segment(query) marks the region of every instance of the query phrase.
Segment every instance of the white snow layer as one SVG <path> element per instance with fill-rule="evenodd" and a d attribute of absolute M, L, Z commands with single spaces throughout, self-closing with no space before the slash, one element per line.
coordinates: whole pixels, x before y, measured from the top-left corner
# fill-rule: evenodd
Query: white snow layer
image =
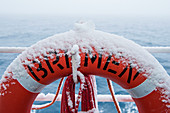
<path fill-rule="evenodd" d="M 52 101 L 55 96 L 55 94 L 53 94 L 49 93 L 45 95 L 44 93 L 40 93 L 36 98 L 35 101 Z M 98 94 L 97 96 L 96 94 L 96 98 L 98 102 L 112 102 L 113 100 L 112 101 L 112 96 L 110 95 L 102 95 Z M 132 97 L 129 95 L 115 95 L 116 99 L 120 102 L 133 102 Z M 62 95 L 60 94 L 59 94 L 56 100 L 57 101 L 61 101 L 61 99 Z M 75 98 L 77 98 L 77 96 L 79 95 L 75 94 Z"/>
<path fill-rule="evenodd" d="M 71 50 L 73 46 L 74 45 L 78 45 L 79 49 L 83 52 L 89 53 L 87 52 L 89 51 L 93 52 L 94 47 L 97 52 L 107 56 L 105 53 L 109 53 L 110 54 L 115 55 L 116 58 L 120 58 L 122 56 L 124 57 L 119 60 L 124 61 L 127 59 L 130 61 L 124 63 L 131 63 L 134 68 L 139 69 L 140 66 L 140 70 L 146 73 L 144 76 L 148 77 L 148 78 L 156 87 L 165 89 L 165 92 L 164 92 L 166 100 L 170 97 L 170 78 L 166 71 L 153 56 L 147 51 L 137 44 L 132 41 L 125 38 L 124 37 L 100 31 L 94 29 L 94 24 L 86 22 L 79 22 L 81 23 L 76 23 L 74 29 L 64 33 L 57 34 L 46 39 L 40 41 L 30 47 L 15 59 L 15 60 L 20 61 L 23 63 L 32 65 L 29 59 L 33 59 L 39 61 L 37 58 L 38 57 L 43 59 L 43 55 L 53 57 L 48 54 L 48 52 L 55 52 L 53 51 L 59 52 L 59 50 L 63 50 L 68 51 L 67 54 L 71 56 Z M 17 62 L 14 62 L 10 64 L 10 65 L 7 69 L 3 76 L 2 75 L 1 83 L 6 81 L 6 77 L 8 78 L 12 74 L 8 72 L 12 72 L 13 74 L 12 78 L 16 78 L 20 76 L 24 76 L 24 74 L 20 68 L 17 64 Z M 59 54 L 59 56 L 65 55 L 64 54 L 64 53 Z M 20 71 L 16 74 L 14 74 L 18 71 Z"/>
<path fill-rule="evenodd" d="M 81 58 L 79 54 L 79 49 L 78 45 L 74 45 L 72 49 L 71 48 L 72 60 L 72 69 L 73 75 L 73 79 L 75 83 L 78 83 L 77 72 L 77 70 L 80 66 L 80 62 Z"/>

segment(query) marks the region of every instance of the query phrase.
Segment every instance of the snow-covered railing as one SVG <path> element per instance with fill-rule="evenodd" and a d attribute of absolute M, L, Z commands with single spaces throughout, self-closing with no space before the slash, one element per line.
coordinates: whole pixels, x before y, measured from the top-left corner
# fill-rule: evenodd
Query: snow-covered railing
<path fill-rule="evenodd" d="M 20 53 L 28 48 L 29 47 L 0 47 L 0 53 Z M 142 47 L 147 50 L 151 53 L 170 53 L 170 47 Z"/>
<path fill-rule="evenodd" d="M 40 93 L 35 100 L 36 101 L 52 101 L 55 96 L 55 94 L 48 94 L 46 95 L 42 93 Z M 133 102 L 133 100 L 130 95 L 115 95 L 115 96 L 119 102 Z M 100 102 L 113 102 L 112 96 L 110 95 L 97 95 L 97 101 Z M 56 100 L 57 101 L 61 101 L 61 96 L 63 95 L 59 94 Z M 77 94 L 76 95 L 77 97 Z"/>
<path fill-rule="evenodd" d="M 0 53 L 20 53 L 28 48 L 29 47 L 0 47 Z"/>
<path fill-rule="evenodd" d="M 151 53 L 170 53 L 170 47 L 142 47 Z"/>

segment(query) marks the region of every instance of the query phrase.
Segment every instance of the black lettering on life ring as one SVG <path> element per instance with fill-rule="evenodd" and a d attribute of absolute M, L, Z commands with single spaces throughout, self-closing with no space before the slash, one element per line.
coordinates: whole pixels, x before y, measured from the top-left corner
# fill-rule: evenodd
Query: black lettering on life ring
<path fill-rule="evenodd" d="M 113 56 L 109 55 L 107 60 L 103 68 L 103 70 L 106 70 L 111 60 L 111 57 Z M 108 68 L 108 72 L 115 74 L 117 73 L 115 70 L 109 69 Z M 115 61 L 112 61 L 112 64 L 117 65 L 119 65 L 119 63 Z"/>
<path fill-rule="evenodd" d="M 114 74 L 118 73 L 117 72 L 117 71 L 110 69 L 108 69 L 108 72 L 110 72 Z M 113 60 L 112 63 L 113 64 L 119 66 L 119 63 Z"/>
<path fill-rule="evenodd" d="M 61 70 L 65 68 L 60 64 L 57 64 L 57 65 Z"/>
<path fill-rule="evenodd" d="M 47 56 L 43 56 L 45 57 L 45 61 L 48 67 L 52 74 L 53 72 L 54 74 L 54 71 L 51 65 Z"/>
<path fill-rule="evenodd" d="M 65 59 L 67 68 L 70 68 L 69 63 L 68 55 L 66 53 L 65 55 Z M 60 69 L 61 69 L 61 68 L 60 67 Z"/>
<path fill-rule="evenodd" d="M 42 68 L 42 64 L 41 63 L 37 63 L 39 64 L 39 67 L 37 69 L 38 72 L 41 71 L 45 72 L 44 73 L 44 75 L 42 75 L 42 78 L 45 78 L 48 74 L 47 70 L 44 68 Z"/>
<path fill-rule="evenodd" d="M 59 60 L 59 56 L 58 56 L 56 51 L 54 52 L 56 56 L 56 60 L 53 61 L 53 65 L 54 64 L 58 63 Z"/>
<path fill-rule="evenodd" d="M 27 65 L 28 68 L 31 73 L 37 81 L 41 81 L 40 80 L 33 71 L 29 65 Z"/>
<path fill-rule="evenodd" d="M 51 53 L 55 53 L 56 56 L 56 59 L 53 61 L 53 65 L 57 64 L 58 67 L 61 69 L 61 70 L 65 68 L 61 64 L 57 64 L 59 62 L 59 59 L 60 57 L 58 56 L 56 51 L 55 52 L 51 52 Z M 67 59 L 66 62 L 68 62 Z M 48 64 L 47 65 L 48 65 Z M 52 67 L 51 67 L 52 68 Z M 50 69 L 50 68 L 49 68 Z M 51 70 L 50 71 L 51 71 Z"/>
<path fill-rule="evenodd" d="M 112 61 L 112 64 L 119 66 L 120 63 L 115 61 Z"/>
<path fill-rule="evenodd" d="M 108 72 L 115 74 L 117 73 L 117 71 L 110 69 L 108 69 Z"/>
<path fill-rule="evenodd" d="M 110 54 L 104 66 L 103 70 L 106 70 L 109 64 L 111 59 L 111 55 Z"/>
<path fill-rule="evenodd" d="M 97 68 L 100 68 L 101 66 L 102 58 L 102 54 L 99 54 L 98 63 Z"/>
<path fill-rule="evenodd" d="M 132 75 L 132 70 L 134 69 L 130 66 L 128 79 L 127 82 L 128 83 L 130 83 Z M 137 71 L 133 78 L 133 81 L 137 78 L 140 73 L 141 72 Z"/>
<path fill-rule="evenodd" d="M 92 65 L 94 63 L 97 58 L 97 55 L 96 54 L 90 58 Z M 88 55 L 86 53 L 85 57 L 85 61 L 84 66 L 87 67 L 88 65 Z"/>
<path fill-rule="evenodd" d="M 138 72 L 134 75 L 133 80 L 133 81 L 137 78 L 140 73 L 141 72 Z"/>
<path fill-rule="evenodd" d="M 43 73 L 42 78 L 44 78 L 48 75 L 48 71 L 44 68 L 43 68 L 41 63 L 34 61 L 32 62 L 34 63 L 38 63 L 39 67 L 36 69 L 38 71 L 36 72 L 43 71 L 44 75 Z M 58 57 L 57 52 L 50 52 L 49 54 L 55 53 L 56 57 L 56 59 L 52 62 L 54 66 L 56 63 L 58 67 L 62 70 L 63 69 L 65 68 L 60 64 L 57 64 L 59 62 L 59 55 Z M 51 65 L 47 56 L 44 56 L 45 61 L 51 73 L 54 73 L 54 71 Z M 32 68 L 28 65 L 27 66 L 29 70 L 33 76 L 37 81 L 40 81 L 40 77 L 39 79 L 38 76 L 33 72 Z M 65 55 L 65 57 L 67 68 L 69 68 L 69 64 L 68 55 Z"/>
<path fill-rule="evenodd" d="M 121 78 L 127 70 L 128 66 L 127 65 L 124 69 L 124 70 L 117 76 Z"/>
<path fill-rule="evenodd" d="M 92 63 L 92 65 L 95 61 L 97 57 L 95 53 L 95 56 L 92 56 L 92 58 L 90 58 Z"/>
<path fill-rule="evenodd" d="M 132 75 L 132 69 L 134 69 L 130 66 L 128 79 L 127 82 L 128 83 L 130 83 Z"/>
<path fill-rule="evenodd" d="M 43 71 L 44 75 L 43 73 L 42 78 L 45 78 L 48 74 L 47 70 L 44 68 L 42 68 L 42 64 L 35 61 L 32 62 L 34 63 L 38 63 L 39 67 L 37 68 L 37 72 L 42 71 Z M 27 66 L 28 68 L 31 73 L 37 81 L 41 81 L 40 80 L 37 76 L 33 71 L 32 69 L 28 64 Z"/>
<path fill-rule="evenodd" d="M 88 57 L 86 53 L 85 57 L 85 61 L 84 66 L 87 67 L 88 65 Z"/>
<path fill-rule="evenodd" d="M 128 78 L 127 80 L 127 84 L 128 82 L 130 84 L 132 77 L 132 71 L 133 69 L 130 65 Z M 123 70 L 118 76 L 121 78 L 127 70 L 128 68 L 128 66 L 126 66 Z M 133 80 L 133 81 L 137 78 L 140 73 L 138 70 L 137 73 L 134 75 Z"/>

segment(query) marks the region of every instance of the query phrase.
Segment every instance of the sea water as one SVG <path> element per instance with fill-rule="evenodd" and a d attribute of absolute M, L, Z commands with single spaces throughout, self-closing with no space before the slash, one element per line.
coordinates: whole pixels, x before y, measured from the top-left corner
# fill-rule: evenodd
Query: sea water
<path fill-rule="evenodd" d="M 134 41 L 142 46 L 170 46 L 170 18 L 166 17 L 137 17 L 115 16 L 92 16 L 88 17 L 72 16 L 36 16 L 38 15 L 30 16 L 20 16 L 16 15 L 10 16 L 0 16 L 0 47 L 27 47 L 35 43 L 40 40 L 52 35 L 70 30 L 74 28 L 74 23 L 80 20 L 86 20 L 91 21 L 96 24 L 96 29 L 111 33 L 117 34 Z M 0 53 L 0 79 L 9 64 L 17 57 L 18 53 Z M 170 75 L 170 54 L 166 53 L 156 53 L 153 54 L 156 58 L 163 66 Z M 98 105 L 100 113 L 115 113 L 116 111 L 114 104 L 111 102 L 99 102 Z M 106 79 L 100 77 L 96 77 L 97 84 L 98 94 L 110 94 L 107 84 Z M 138 111 L 135 103 L 131 102 L 119 102 L 120 106 L 123 113 L 137 113 Z M 56 103 L 46 109 L 34 111 L 37 113 L 58 113 L 60 110 L 60 102 L 54 102 Z M 59 80 L 58 80 L 46 87 L 42 92 L 46 94 L 49 93 L 55 93 Z M 125 90 L 118 85 L 113 83 L 115 89 L 115 93 L 125 95 L 123 94 L 128 94 Z M 33 104 L 43 104 L 47 102 L 36 102 Z M 78 90 L 78 85 L 76 90 Z"/>

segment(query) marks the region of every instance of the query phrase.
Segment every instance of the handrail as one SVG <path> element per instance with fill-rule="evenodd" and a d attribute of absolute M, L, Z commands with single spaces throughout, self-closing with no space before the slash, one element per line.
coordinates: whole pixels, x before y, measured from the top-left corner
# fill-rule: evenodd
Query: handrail
<path fill-rule="evenodd" d="M 168 47 L 142 47 L 151 53 L 170 53 L 170 46 Z"/>
<path fill-rule="evenodd" d="M 0 47 L 0 53 L 20 53 L 28 48 L 29 47 Z"/>
<path fill-rule="evenodd" d="M 52 101 L 55 96 L 55 94 L 50 94 L 49 92 L 46 96 L 44 93 L 40 93 L 35 100 L 36 101 Z M 131 96 L 129 95 L 115 95 L 116 99 L 120 102 L 134 102 Z M 98 96 L 97 94 L 97 101 L 100 102 L 113 102 L 112 96 L 110 95 L 103 95 L 99 94 Z M 57 101 L 61 101 L 61 96 L 63 95 L 59 94 L 56 100 Z M 77 95 L 78 94 L 74 95 L 77 96 Z"/>
<path fill-rule="evenodd" d="M 0 47 L 0 53 L 20 53 L 28 48 L 29 47 Z M 151 53 L 170 53 L 170 46 L 168 47 L 142 47 Z"/>

